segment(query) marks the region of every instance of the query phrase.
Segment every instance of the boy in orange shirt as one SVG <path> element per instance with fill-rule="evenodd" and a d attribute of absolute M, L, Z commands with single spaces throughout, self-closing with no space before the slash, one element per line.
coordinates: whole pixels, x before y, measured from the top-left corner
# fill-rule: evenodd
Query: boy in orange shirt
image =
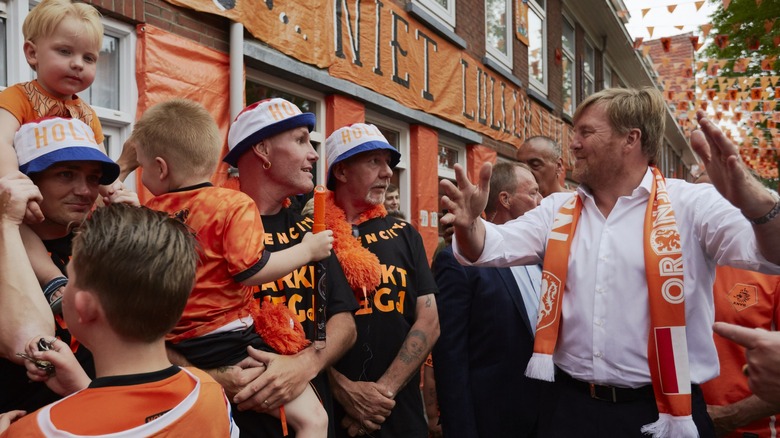
<path fill-rule="evenodd" d="M 176 99 L 156 105 L 147 111 L 136 124 L 130 140 L 136 146 L 138 162 L 143 170 L 142 181 L 155 197 L 146 203 L 148 207 L 167 212 L 182 221 L 194 231 L 201 246 L 201 255 L 196 284 L 180 321 L 167 337 L 170 347 L 195 366 L 206 369 L 235 364 L 248 356 L 247 347 L 251 346 L 269 351 L 277 351 L 265 324 L 259 324 L 254 320 L 260 313 L 250 287 L 275 280 L 308 263 L 327 257 L 332 246 L 332 232 L 308 233 L 300 244 L 272 254 L 264 249 L 264 235 L 261 217 L 253 200 L 242 192 L 212 186 L 209 180 L 219 162 L 222 142 L 216 124 L 208 112 L 198 103 L 183 99 Z M 324 437 L 327 432 L 327 415 L 312 388 L 308 388 L 304 393 L 286 406 L 286 411 L 298 437 Z M 301 335 L 299 347 L 306 347 L 306 340 Z"/>
<path fill-rule="evenodd" d="M 2 436 L 133 436 L 195 436 L 238 437 L 238 430 L 231 418 L 230 406 L 220 385 L 199 369 L 186 370 L 170 364 L 166 354 L 164 337 L 179 319 L 194 282 L 197 261 L 196 242 L 186 227 L 166 214 L 141 207 L 118 204 L 97 209 L 80 227 L 73 243 L 73 258 L 68 267 L 70 282 L 64 291 L 63 312 L 70 329 L 94 354 L 97 378 L 90 381 L 65 342 L 47 336 L 34 338 L 26 350 L 28 375 L 33 380 L 46 382 L 50 388 L 61 395 L 72 394 L 16 421 Z M 28 199 L 35 199 L 34 191 L 29 191 L 27 197 L 16 197 L 12 203 L 3 205 L 3 217 L 11 211 L 20 221 Z M 24 413 L 19 410 L 0 416 L 0 426 Z M 45 372 L 46 364 L 54 365 L 55 374 Z M 39 351 L 41 344 L 49 351 Z"/>

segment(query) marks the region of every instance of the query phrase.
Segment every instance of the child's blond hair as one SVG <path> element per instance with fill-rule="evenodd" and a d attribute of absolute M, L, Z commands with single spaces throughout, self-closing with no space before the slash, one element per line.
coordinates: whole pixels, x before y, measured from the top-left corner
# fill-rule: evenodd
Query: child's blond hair
<path fill-rule="evenodd" d="M 52 35 L 63 19 L 70 16 L 80 20 L 84 23 L 83 29 L 99 50 L 102 46 L 102 42 L 104 29 L 99 11 L 89 4 L 73 2 L 69 0 L 43 0 L 30 11 L 24 21 L 22 30 L 25 41 L 35 42 L 40 39 Z"/>
<path fill-rule="evenodd" d="M 177 176 L 187 174 L 209 179 L 215 171 L 220 160 L 223 141 L 215 121 L 208 111 L 199 103 L 185 99 L 174 99 L 154 105 L 146 111 L 136 124 L 130 138 L 148 158 L 161 157 L 167 162 L 171 173 Z"/>

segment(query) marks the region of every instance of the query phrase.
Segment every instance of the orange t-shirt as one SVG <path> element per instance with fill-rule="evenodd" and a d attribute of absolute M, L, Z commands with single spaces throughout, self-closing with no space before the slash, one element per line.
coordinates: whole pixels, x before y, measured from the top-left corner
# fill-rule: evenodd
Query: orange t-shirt
<path fill-rule="evenodd" d="M 3 434 L 2 438 L 20 436 L 30 437 L 67 436 L 76 437 L 83 436 L 96 437 L 110 434 L 115 438 L 147 436 L 183 436 L 238 437 L 238 429 L 233 422 L 230 405 L 221 386 L 203 371 L 193 368 L 187 369 L 172 368 L 144 375 L 118 376 L 96 379 L 90 387 L 49 405 L 17 421 Z M 93 387 L 98 381 L 100 386 Z"/>
<path fill-rule="evenodd" d="M 714 288 L 715 320 L 750 327 L 758 327 L 768 330 L 776 330 L 776 324 L 780 319 L 780 276 L 769 275 L 723 266 L 718 266 Z M 706 403 L 712 405 L 726 405 L 734 403 L 752 395 L 747 382 L 747 378 L 742 372 L 742 368 L 746 361 L 744 348 L 717 335 L 713 335 L 720 362 L 720 376 L 701 385 Z M 728 437 L 741 438 L 745 432 L 753 433 L 762 438 L 774 436 L 775 426 L 774 418 L 766 417 L 736 431 Z"/>
<path fill-rule="evenodd" d="M 149 208 L 166 212 L 189 226 L 196 236 L 199 246 L 200 258 L 196 273 L 196 284 L 189 298 L 181 318 L 166 340 L 176 343 L 186 339 L 202 336 L 239 319 L 251 316 L 249 309 L 252 298 L 252 289 L 240 283 L 258 272 L 265 265 L 269 254 L 264 254 L 262 219 L 253 200 L 244 193 L 234 190 L 214 187 L 207 183 L 154 197 L 145 204 Z"/>
<path fill-rule="evenodd" d="M 72 100 L 63 101 L 52 96 L 35 80 L 13 85 L 0 92 L 0 107 L 8 111 L 22 124 L 34 121 L 44 117 L 59 117 L 79 119 L 92 128 L 97 143 L 102 143 L 104 139 L 101 125 L 96 112 L 85 102 L 78 97 L 74 95 Z"/>

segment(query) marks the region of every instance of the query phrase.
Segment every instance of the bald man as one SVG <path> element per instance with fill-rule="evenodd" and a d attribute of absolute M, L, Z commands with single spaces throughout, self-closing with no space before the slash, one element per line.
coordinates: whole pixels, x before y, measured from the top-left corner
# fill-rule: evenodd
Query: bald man
<path fill-rule="evenodd" d="M 528 139 L 519 149 L 516 156 L 517 160 L 528 165 L 530 168 L 539 185 L 539 190 L 542 196 L 546 197 L 551 194 L 557 192 L 562 192 L 567 190 L 561 185 L 561 175 L 565 174 L 563 163 L 561 145 L 550 138 L 545 136 L 536 136 Z"/>

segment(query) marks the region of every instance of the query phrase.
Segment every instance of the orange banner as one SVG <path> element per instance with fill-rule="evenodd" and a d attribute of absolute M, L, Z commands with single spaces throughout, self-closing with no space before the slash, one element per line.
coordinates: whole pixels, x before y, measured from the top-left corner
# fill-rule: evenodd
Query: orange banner
<path fill-rule="evenodd" d="M 216 121 L 224 141 L 223 154 L 227 152 L 227 134 L 230 121 L 228 96 L 229 92 L 229 59 L 227 55 L 147 24 L 137 26 L 138 40 L 136 58 L 136 75 L 139 95 L 136 116 L 137 120 L 149 108 L 155 104 L 174 98 L 185 98 L 199 102 L 209 111 Z M 221 163 L 211 181 L 216 185 L 220 185 L 227 177 L 227 164 Z M 138 193 L 142 203 L 152 195 L 143 188 L 140 170 L 136 172 Z"/>
<path fill-rule="evenodd" d="M 173 4 L 224 16 L 241 23 L 258 39 L 278 50 L 303 62 L 326 68 L 331 76 L 347 80 L 391 98 L 406 107 L 431 113 L 497 140 L 521 146 L 523 137 L 522 114 L 527 108 L 525 91 L 418 22 L 400 7 L 391 2 L 358 2 L 319 0 L 300 2 L 289 0 L 260 1 L 234 0 L 167 0 Z"/>

